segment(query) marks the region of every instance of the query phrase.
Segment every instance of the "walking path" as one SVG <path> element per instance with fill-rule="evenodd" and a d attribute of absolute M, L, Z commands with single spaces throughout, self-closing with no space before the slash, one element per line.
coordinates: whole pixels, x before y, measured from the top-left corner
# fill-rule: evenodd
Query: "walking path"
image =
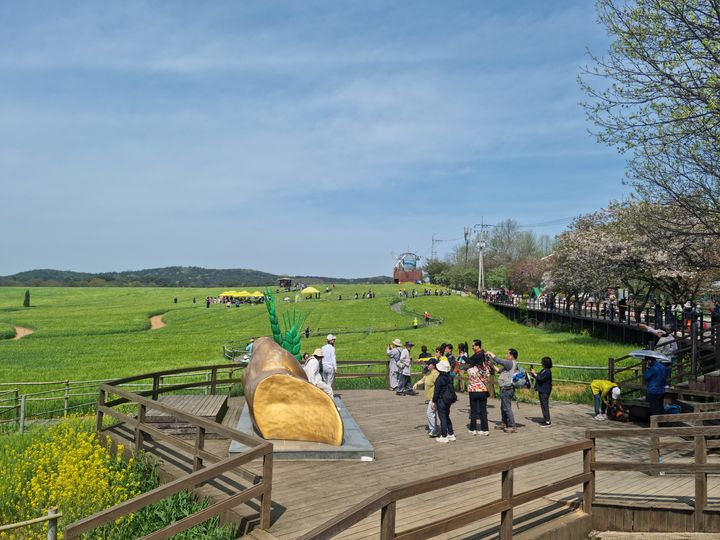
<path fill-rule="evenodd" d="M 35 332 L 35 331 L 29 328 L 19 326 L 15 326 L 16 334 L 14 338 L 11 339 L 14 340 L 18 340 L 22 338 Z"/>
<path fill-rule="evenodd" d="M 162 320 L 163 314 L 151 316 L 150 321 L 151 326 L 150 330 L 154 330 L 162 328 L 166 326 L 166 323 Z"/>

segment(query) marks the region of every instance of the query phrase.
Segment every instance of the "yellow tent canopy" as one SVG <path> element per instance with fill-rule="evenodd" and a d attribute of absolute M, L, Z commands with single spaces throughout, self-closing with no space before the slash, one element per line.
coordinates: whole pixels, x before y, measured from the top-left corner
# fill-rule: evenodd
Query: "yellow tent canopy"
<path fill-rule="evenodd" d="M 245 290 L 243 290 L 237 293 L 236 294 L 237 297 L 248 297 L 252 294 Z"/>
<path fill-rule="evenodd" d="M 263 297 L 264 295 L 262 292 L 258 291 L 254 291 L 254 292 L 249 294 L 249 296 L 256 298 Z"/>
<path fill-rule="evenodd" d="M 311 286 L 310 286 L 301 290 L 301 293 L 304 294 L 316 294 L 320 292 L 319 290 Z"/>
<path fill-rule="evenodd" d="M 219 294 L 219 296 L 224 296 L 228 297 L 231 296 L 235 296 L 235 291 L 232 291 L 228 290 L 230 291 L 225 291 Z"/>

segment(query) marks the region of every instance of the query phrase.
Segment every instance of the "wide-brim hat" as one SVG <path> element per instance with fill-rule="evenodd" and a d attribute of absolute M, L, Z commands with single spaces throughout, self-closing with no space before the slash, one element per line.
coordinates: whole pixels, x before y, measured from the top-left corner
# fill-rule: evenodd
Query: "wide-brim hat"
<path fill-rule="evenodd" d="M 324 354 L 321 348 L 317 348 L 313 353 L 313 356 L 321 358 L 324 357 Z"/>
<path fill-rule="evenodd" d="M 444 360 L 439 361 L 436 366 L 436 369 L 441 372 L 448 372 L 451 370 L 451 366 L 447 359 L 442 359 Z"/>
<path fill-rule="evenodd" d="M 392 342 L 393 345 L 398 346 L 402 346 L 402 342 L 399 338 L 395 338 Z"/>
<path fill-rule="evenodd" d="M 326 339 L 328 340 L 326 341 L 331 341 L 336 340 L 336 336 L 332 334 L 328 334 Z"/>

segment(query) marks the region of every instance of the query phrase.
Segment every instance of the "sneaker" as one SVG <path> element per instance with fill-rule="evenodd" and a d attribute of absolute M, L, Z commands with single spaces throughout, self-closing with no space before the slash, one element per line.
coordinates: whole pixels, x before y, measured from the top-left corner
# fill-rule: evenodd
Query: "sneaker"
<path fill-rule="evenodd" d="M 419 393 L 413 390 L 412 390 L 407 392 L 406 391 L 406 395 L 408 395 L 415 396 Z"/>
<path fill-rule="evenodd" d="M 502 423 L 499 423 L 494 426 L 494 429 L 501 430 L 503 430 L 507 428 L 506 424 Z"/>
<path fill-rule="evenodd" d="M 601 420 L 603 419 L 603 415 L 602 414 L 598 414 L 593 417 L 595 421 L 596 420 Z"/>
<path fill-rule="evenodd" d="M 440 435 L 438 432 L 434 431 L 430 431 L 428 434 L 429 437 L 432 438 L 436 438 L 440 436 Z"/>
<path fill-rule="evenodd" d="M 540 427 L 550 427 L 552 425 L 551 422 L 545 422 L 541 423 Z"/>
<path fill-rule="evenodd" d="M 444 437 L 440 436 L 440 437 L 435 438 L 436 442 L 443 443 L 448 443 L 449 441 L 448 437 Z"/>
<path fill-rule="evenodd" d="M 509 428 L 505 428 L 504 431 L 506 433 L 516 433 L 516 428 L 514 427 L 507 427 Z"/>
<path fill-rule="evenodd" d="M 449 436 L 448 434 L 448 441 L 455 441 L 457 440 L 455 435 L 454 434 L 450 434 Z"/>
<path fill-rule="evenodd" d="M 396 392 L 396 395 L 399 396 L 403 396 L 406 394 L 403 392 Z"/>
<path fill-rule="evenodd" d="M 478 434 L 482 436 L 489 436 L 489 431 L 479 431 Z"/>
<path fill-rule="evenodd" d="M 596 420 L 602 421 L 606 421 L 607 420 L 607 416 L 605 414 L 601 414 L 596 417 Z"/>
<path fill-rule="evenodd" d="M 472 435 L 478 435 L 478 431 L 476 430 L 468 430 L 468 433 Z"/>

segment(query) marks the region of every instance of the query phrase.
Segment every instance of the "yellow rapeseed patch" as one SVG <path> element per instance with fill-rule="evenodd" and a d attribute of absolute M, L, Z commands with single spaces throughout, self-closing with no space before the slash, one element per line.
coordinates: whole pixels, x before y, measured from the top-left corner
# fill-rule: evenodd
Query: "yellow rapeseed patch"
<path fill-rule="evenodd" d="M 132 458 L 126 463 L 122 458 L 122 447 L 114 455 L 109 449 L 111 445 L 102 446 L 94 433 L 89 431 L 81 420 L 74 419 L 63 422 L 53 427 L 23 450 L 9 449 L 0 450 L 0 465 L 3 469 L 3 481 L 0 486 L 0 523 L 16 522 L 45 515 L 49 507 L 56 507 L 64 513 L 61 523 L 66 524 L 133 497 L 140 493 L 140 481 L 133 472 Z M 45 524 L 8 533 L 0 533 L 0 539 L 21 538 L 45 538 Z"/>

